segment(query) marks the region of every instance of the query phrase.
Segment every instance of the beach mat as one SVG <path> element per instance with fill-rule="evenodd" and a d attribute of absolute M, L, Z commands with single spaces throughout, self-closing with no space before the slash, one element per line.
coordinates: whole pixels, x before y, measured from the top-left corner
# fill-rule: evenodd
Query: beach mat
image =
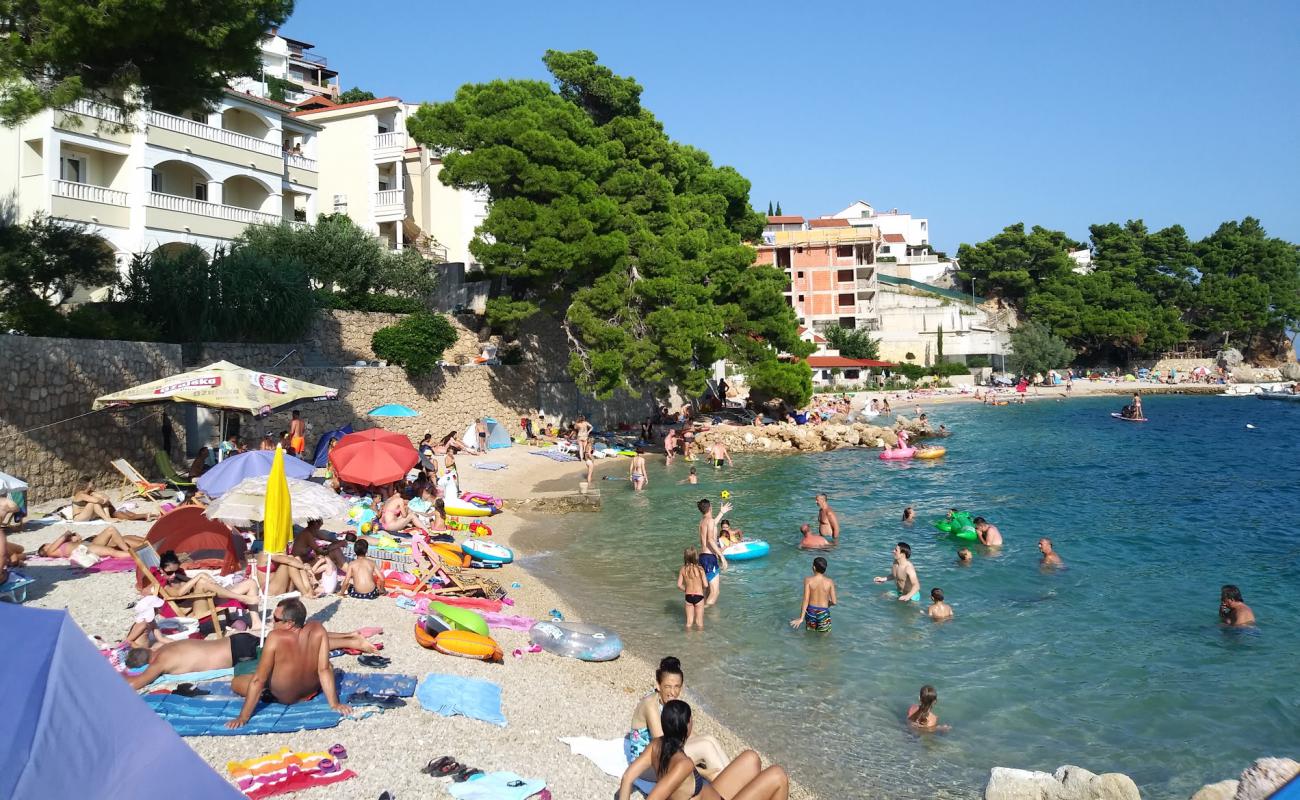
<path fill-rule="evenodd" d="M 575 462 L 580 459 L 572 455 L 555 450 L 533 450 L 531 454 L 543 456 L 558 462 Z"/>
<path fill-rule="evenodd" d="M 477 462 L 472 464 L 473 468 L 476 469 L 490 471 L 496 471 L 508 469 L 508 465 L 498 462 Z"/>
<path fill-rule="evenodd" d="M 501 710 L 501 690 L 499 686 L 489 681 L 444 674 L 429 673 L 420 683 L 416 690 L 416 698 L 424 708 L 444 716 L 461 715 L 503 727 L 507 726 L 507 720 Z"/>
<path fill-rule="evenodd" d="M 415 694 L 417 683 L 416 676 L 397 673 L 360 673 L 346 672 L 336 669 L 335 674 L 336 687 L 341 701 L 347 704 L 347 697 L 354 693 L 367 692 L 373 695 L 390 695 L 400 697 L 411 697 Z M 230 681 L 213 680 L 200 683 L 196 681 L 187 681 L 197 683 L 198 687 L 209 692 L 211 697 L 226 698 L 239 697 L 234 693 Z"/>
<path fill-rule="evenodd" d="M 123 558 L 112 557 L 108 558 L 103 558 L 93 565 L 83 570 L 88 573 L 116 573 L 136 570 L 136 565 L 134 559 L 130 558 Z"/>
<path fill-rule="evenodd" d="M 336 727 L 343 718 L 329 706 L 323 695 L 318 695 L 310 700 L 291 705 L 259 703 L 245 726 L 234 730 L 227 728 L 225 724 L 239 716 L 244 701 L 243 697 L 185 697 L 170 693 L 156 693 L 143 696 L 144 701 L 181 736 L 232 736 L 295 732 L 305 730 L 316 730 Z M 368 717 L 372 711 L 354 712 L 353 719 Z"/>

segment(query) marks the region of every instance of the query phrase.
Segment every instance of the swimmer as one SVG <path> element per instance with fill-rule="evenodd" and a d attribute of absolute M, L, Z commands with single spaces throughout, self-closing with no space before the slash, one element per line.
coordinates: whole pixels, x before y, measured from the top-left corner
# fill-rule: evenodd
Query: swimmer
<path fill-rule="evenodd" d="M 684 562 L 678 576 L 677 585 L 684 595 L 686 621 L 685 626 L 688 631 L 694 625 L 703 631 L 703 605 L 707 592 L 707 581 L 704 571 L 699 562 L 699 551 L 693 547 L 687 547 L 684 552 Z"/>
<path fill-rule="evenodd" d="M 1219 612 L 1221 621 L 1229 626 L 1238 627 L 1254 626 L 1256 622 L 1255 616 L 1249 606 L 1244 603 L 1240 589 L 1234 585 L 1224 585 L 1221 590 L 1221 602 Z"/>
<path fill-rule="evenodd" d="M 973 562 L 973 554 L 970 549 L 963 547 L 958 550 L 958 562 L 959 566 L 971 566 Z"/>
<path fill-rule="evenodd" d="M 727 563 L 718 539 L 717 523 L 733 508 L 729 502 L 723 502 L 720 512 L 716 517 L 711 516 L 711 502 L 707 499 L 701 499 L 696 505 L 702 516 L 699 524 L 700 544 L 699 564 L 704 569 L 709 587 L 707 605 L 715 605 L 720 592 L 720 571 L 727 568 Z"/>
<path fill-rule="evenodd" d="M 937 700 L 937 692 L 932 685 L 924 685 L 920 691 L 918 704 L 914 704 L 908 709 L 907 716 L 908 723 L 918 728 L 926 730 L 932 730 L 938 728 L 938 718 L 932 709 Z"/>
<path fill-rule="evenodd" d="M 695 467 L 693 465 L 690 469 L 687 479 L 687 483 L 693 485 L 698 484 L 698 475 Z"/>
<path fill-rule="evenodd" d="M 719 441 L 709 445 L 709 457 L 712 459 L 714 468 L 720 468 L 724 462 L 729 466 L 734 466 L 734 465 L 726 445 Z"/>
<path fill-rule="evenodd" d="M 741 529 L 733 528 L 729 520 L 724 519 L 719 522 L 719 541 L 724 548 L 741 542 L 745 540 Z"/>
<path fill-rule="evenodd" d="M 988 547 L 1001 547 L 1003 544 L 1003 539 L 998 528 L 990 524 L 982 517 L 976 517 L 974 520 L 974 527 L 976 531 L 979 542 Z"/>
<path fill-rule="evenodd" d="M 1044 537 L 1039 540 L 1038 545 L 1038 549 L 1043 555 L 1040 564 L 1043 567 L 1060 567 L 1064 566 L 1063 561 L 1059 555 L 1054 551 L 1052 543 L 1049 538 Z"/>
<path fill-rule="evenodd" d="M 896 597 L 899 602 L 920 601 L 921 597 L 919 581 L 914 566 L 910 560 L 911 550 L 910 545 L 905 542 L 898 542 L 893 550 L 893 561 L 890 576 L 878 576 L 873 579 L 875 583 L 884 583 L 892 579 L 896 584 Z"/>
<path fill-rule="evenodd" d="M 938 621 L 950 620 L 953 616 L 953 610 L 944 600 L 944 593 L 940 588 L 936 587 L 931 590 L 930 595 L 932 604 L 923 611 L 931 620 Z"/>
<path fill-rule="evenodd" d="M 812 562 L 813 574 L 804 578 L 802 603 L 799 615 L 790 622 L 791 628 L 798 628 L 801 622 L 805 624 L 807 629 L 819 632 L 831 632 L 830 607 L 836 605 L 837 600 L 834 582 L 826 576 L 827 562 L 824 557 L 818 556 Z"/>
<path fill-rule="evenodd" d="M 829 536 L 834 542 L 838 543 L 839 527 L 837 515 L 829 505 L 827 494 L 819 493 L 814 497 L 818 507 L 818 518 L 819 534 L 823 537 Z"/>
<path fill-rule="evenodd" d="M 800 526 L 801 540 L 798 546 L 805 549 L 823 549 L 831 547 L 834 544 L 821 535 L 813 533 L 809 524 L 805 523 Z"/>
<path fill-rule="evenodd" d="M 912 524 L 915 520 L 915 512 L 913 506 L 909 505 L 903 510 L 902 520 L 904 524 Z"/>
<path fill-rule="evenodd" d="M 634 491 L 641 491 L 648 486 L 648 477 L 645 457 L 644 456 L 644 447 L 638 445 L 635 450 L 636 454 L 631 460 L 629 470 L 629 477 Z"/>

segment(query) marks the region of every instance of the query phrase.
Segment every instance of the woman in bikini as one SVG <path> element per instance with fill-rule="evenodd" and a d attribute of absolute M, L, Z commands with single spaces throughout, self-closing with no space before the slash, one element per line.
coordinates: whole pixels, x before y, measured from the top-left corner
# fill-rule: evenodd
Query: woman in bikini
<path fill-rule="evenodd" d="M 938 726 L 939 717 L 932 710 L 937 700 L 937 692 L 932 685 L 924 685 L 920 690 L 918 703 L 911 706 L 908 710 L 906 719 L 909 724 L 921 730 L 930 731 L 945 731 L 950 730 L 950 726 Z"/>
<path fill-rule="evenodd" d="M 416 523 L 415 516 L 408 508 L 405 500 L 395 484 L 386 490 L 389 493 L 383 504 L 380 520 L 382 530 L 392 533 L 401 533 Z"/>
<path fill-rule="evenodd" d="M 703 602 L 707 593 L 707 578 L 703 569 L 699 563 L 699 554 L 697 548 L 689 547 L 684 550 L 684 563 L 679 572 L 677 586 L 684 594 L 686 620 L 685 624 L 686 630 L 690 630 L 694 625 L 703 631 Z"/>
<path fill-rule="evenodd" d="M 84 545 L 92 554 L 102 558 L 131 558 L 133 549 L 147 545 L 147 540 L 141 537 L 121 534 L 114 526 L 107 526 L 91 539 L 87 541 L 74 532 L 64 532 L 54 540 L 38 547 L 36 552 L 38 556 L 49 558 L 68 558 L 78 546 Z"/>
<path fill-rule="evenodd" d="M 258 553 L 253 576 L 261 591 L 273 596 L 297 590 L 303 597 L 312 597 L 316 595 L 315 577 L 310 566 L 292 555 L 278 554 L 269 554 L 264 550 Z M 266 578 L 268 557 L 270 562 L 270 570 L 269 583 Z"/>
<path fill-rule="evenodd" d="M 649 769 L 658 781 L 647 800 L 788 800 L 788 775 L 778 764 L 763 768 L 759 757 L 753 750 L 746 750 L 712 779 L 705 777 L 684 750 L 693 728 L 691 707 L 681 700 L 671 700 L 665 704 L 661 717 L 663 735 L 657 738 L 631 763 L 621 779 L 618 800 L 630 800 L 634 781 Z"/>
<path fill-rule="evenodd" d="M 684 687 L 684 678 L 679 659 L 670 656 L 662 659 L 655 674 L 655 690 L 641 699 L 633 712 L 630 731 L 624 738 L 624 754 L 630 764 L 648 748 L 652 740 L 663 735 L 661 716 L 665 704 L 680 697 Z M 714 737 L 706 735 L 688 737 L 684 751 L 693 762 L 700 765 L 706 777 L 715 776 L 727 766 L 728 760 L 721 746 Z"/>
<path fill-rule="evenodd" d="M 144 521 L 157 519 L 157 515 L 138 514 L 115 508 L 108 496 L 95 490 L 91 477 L 83 476 L 77 482 L 72 495 L 72 504 L 75 510 L 73 521 L 88 521 L 96 519 L 107 521 L 115 519 L 134 521 Z"/>

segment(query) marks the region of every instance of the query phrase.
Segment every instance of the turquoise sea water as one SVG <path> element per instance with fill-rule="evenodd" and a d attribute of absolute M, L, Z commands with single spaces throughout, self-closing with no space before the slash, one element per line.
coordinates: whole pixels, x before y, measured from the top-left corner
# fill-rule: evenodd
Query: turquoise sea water
<path fill-rule="evenodd" d="M 636 496 L 622 482 L 602 481 L 605 505 L 599 515 L 571 514 L 538 538 L 543 554 L 531 566 L 556 580 L 585 619 L 614 627 L 641 656 L 677 655 L 708 708 L 826 797 L 973 795 L 994 765 L 1049 770 L 1066 763 L 1132 775 L 1148 798 L 1186 798 L 1200 785 L 1234 776 L 1257 756 L 1295 754 L 1300 742 L 1300 634 L 1300 518 L 1296 512 L 1300 406 L 1249 399 L 1152 397 L 1145 404 L 1150 423 L 1112 421 L 1118 397 L 1004 407 L 936 407 L 929 414 L 954 430 L 945 460 L 887 464 L 869 450 L 777 457 L 737 455 L 735 468 L 717 471 L 700 461 L 701 485 L 685 485 L 687 464 L 651 464 L 651 490 Z M 674 584 L 682 548 L 696 541 L 696 501 L 725 489 L 732 493 L 734 524 L 774 545 L 768 558 L 735 566 L 724 575 L 720 603 L 707 614 L 704 634 L 682 632 L 682 600 Z M 841 518 L 843 544 L 828 556 L 840 596 L 830 636 L 790 630 L 812 555 L 794 547 L 798 523 L 815 521 L 814 492 L 825 489 Z M 888 600 L 870 578 L 887 573 L 892 545 L 909 541 L 924 593 L 940 585 L 957 614 L 950 624 L 931 624 L 911 605 Z M 956 545 L 928 524 L 950 504 L 982 514 L 999 526 L 1008 543 L 1000 554 L 979 554 L 971 568 L 956 565 Z M 937 686 L 941 722 L 953 726 L 949 733 L 916 735 L 901 720 L 923 682 Z M 1237 583 L 1261 621 L 1257 631 L 1230 631 L 1217 625 L 1219 587 Z M 1036 541 L 1045 534 L 1053 539 L 1068 568 L 1052 575 L 1039 571 Z M 901 510 L 911 502 L 921 518 L 913 528 L 901 525 Z"/>

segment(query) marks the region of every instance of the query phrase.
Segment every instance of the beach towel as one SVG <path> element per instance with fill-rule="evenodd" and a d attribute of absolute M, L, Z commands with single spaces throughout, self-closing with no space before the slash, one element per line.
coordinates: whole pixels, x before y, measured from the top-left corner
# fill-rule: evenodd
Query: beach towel
<path fill-rule="evenodd" d="M 622 737 L 606 740 L 601 740 L 588 737 L 559 737 L 559 740 L 569 746 L 573 754 L 583 756 L 592 762 L 603 772 L 615 778 L 621 778 L 627 768 L 628 763 L 624 750 L 624 741 Z"/>
<path fill-rule="evenodd" d="M 335 783 L 355 777 L 355 772 L 336 769 L 328 773 L 322 773 L 319 768 L 322 761 L 333 760 L 327 752 L 294 753 L 287 747 L 278 751 L 258 758 L 228 762 L 227 769 L 240 791 L 250 798 L 263 798 L 294 791 Z"/>
<path fill-rule="evenodd" d="M 185 697 L 171 693 L 156 693 L 143 696 L 144 701 L 181 736 L 231 736 L 294 732 L 336 727 L 343 717 L 330 708 L 323 695 L 292 705 L 259 703 L 245 727 L 234 730 L 228 729 L 225 724 L 238 716 L 245 700 L 241 697 Z M 365 718 L 375 712 L 354 710 L 353 719 Z"/>
<path fill-rule="evenodd" d="M 397 673 L 351 673 L 336 669 L 335 674 L 336 688 L 341 701 L 346 703 L 349 695 L 359 692 L 368 692 L 373 695 L 391 695 L 399 697 L 412 697 L 415 693 L 417 682 L 417 676 Z M 234 693 L 230 681 L 195 679 L 170 681 L 177 683 L 189 682 L 201 683 L 201 688 L 210 692 L 210 696 L 224 698 L 239 697 Z M 223 671 L 226 675 L 217 678 L 230 676 L 233 670 L 228 669 Z"/>
<path fill-rule="evenodd" d="M 575 462 L 579 460 L 576 456 L 561 452 L 557 450 L 533 450 L 531 454 L 543 456 L 558 462 Z"/>
<path fill-rule="evenodd" d="M 525 779 L 511 772 L 492 772 L 461 783 L 452 783 L 447 789 L 451 796 L 463 800 L 524 800 L 542 791 L 545 787 L 545 782 L 537 780 Z M 513 787 L 509 784 L 522 781 L 522 785 Z"/>
<path fill-rule="evenodd" d="M 90 573 L 115 573 L 133 571 L 136 567 L 134 559 L 128 557 L 126 558 L 109 557 L 100 559 L 98 562 L 87 568 L 83 571 Z"/>
<path fill-rule="evenodd" d="M 537 620 L 531 618 L 494 612 L 482 612 L 482 615 L 490 628 L 500 628 L 517 631 L 525 632 L 531 629 Z"/>
<path fill-rule="evenodd" d="M 508 465 L 498 462 L 476 462 L 472 465 L 475 469 L 491 471 L 497 471 L 507 469 Z"/>
<path fill-rule="evenodd" d="M 489 681 L 443 674 L 429 673 L 420 683 L 414 695 L 424 708 L 444 716 L 462 715 L 504 727 L 508 724 L 501 710 L 501 690 L 499 686 Z"/>
<path fill-rule="evenodd" d="M 211 670 L 177 674 L 167 674 L 161 675 L 143 689 L 144 692 L 154 692 L 175 685 L 186 683 L 199 683 L 212 682 L 231 677 L 233 673 L 233 668 L 224 668 Z"/>

